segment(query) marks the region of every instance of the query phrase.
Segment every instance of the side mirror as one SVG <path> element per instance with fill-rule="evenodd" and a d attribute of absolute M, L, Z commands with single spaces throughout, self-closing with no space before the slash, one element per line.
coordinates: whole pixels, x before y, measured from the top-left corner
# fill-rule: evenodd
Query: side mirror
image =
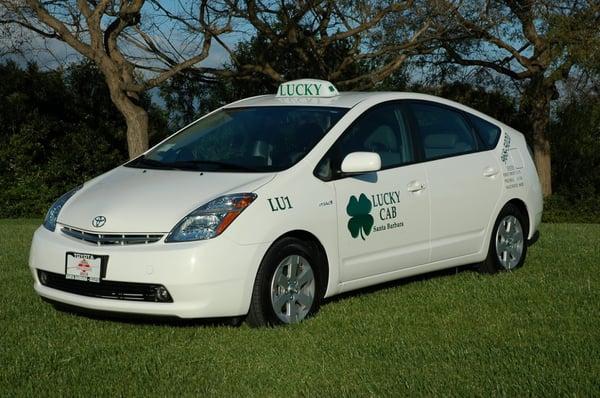
<path fill-rule="evenodd" d="M 341 165 L 341 171 L 346 174 L 359 174 L 377 171 L 381 169 L 381 159 L 378 153 L 372 152 L 352 152 L 345 157 Z"/>

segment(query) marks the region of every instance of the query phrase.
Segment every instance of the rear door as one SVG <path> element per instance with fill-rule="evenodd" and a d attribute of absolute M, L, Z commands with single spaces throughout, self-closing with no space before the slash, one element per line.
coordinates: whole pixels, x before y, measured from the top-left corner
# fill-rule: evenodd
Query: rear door
<path fill-rule="evenodd" d="M 429 185 L 431 205 L 431 262 L 472 254 L 481 250 L 486 230 L 502 188 L 499 162 L 490 150 L 486 149 L 462 111 L 443 105 L 427 101 L 411 101 L 409 106 L 416 129 L 422 156 L 425 162 Z"/>
<path fill-rule="evenodd" d="M 413 140 L 400 103 L 387 103 L 376 106 L 365 112 L 339 139 L 324 158 L 316 172 L 330 179 L 336 193 L 338 224 L 339 253 L 341 260 L 341 281 L 346 282 L 381 274 L 426 263 L 429 258 L 429 196 L 427 188 L 427 178 L 424 164 L 416 164 Z M 376 152 L 381 156 L 382 166 L 381 171 L 355 176 L 343 176 L 340 171 L 341 162 L 347 154 L 358 151 Z"/>

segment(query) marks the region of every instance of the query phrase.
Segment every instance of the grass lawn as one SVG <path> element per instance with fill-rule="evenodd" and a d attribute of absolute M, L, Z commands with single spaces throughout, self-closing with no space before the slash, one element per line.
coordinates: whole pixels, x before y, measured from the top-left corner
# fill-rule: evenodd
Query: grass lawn
<path fill-rule="evenodd" d="M 128 395 L 144 396 L 209 395 L 312 396 L 417 395 L 600 396 L 600 224 L 543 224 L 540 241 L 530 249 L 524 268 L 511 273 L 485 277 L 469 270 L 438 273 L 348 295 L 325 304 L 317 317 L 296 326 L 271 329 L 234 328 L 201 323 L 167 324 L 138 323 L 92 318 L 58 311 L 35 296 L 27 263 L 30 240 L 39 220 L 0 220 L 0 396 L 60 395 L 65 396 Z"/>

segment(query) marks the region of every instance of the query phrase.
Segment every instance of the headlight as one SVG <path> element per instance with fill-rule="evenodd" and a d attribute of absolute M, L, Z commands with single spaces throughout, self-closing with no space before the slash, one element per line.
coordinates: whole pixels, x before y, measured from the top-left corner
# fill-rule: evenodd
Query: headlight
<path fill-rule="evenodd" d="M 173 229 L 166 238 L 166 242 L 180 242 L 210 239 L 219 235 L 235 220 L 240 213 L 254 201 L 257 195 L 253 193 L 241 193 L 237 194 L 226 195 L 213 200 L 195 210 L 182 219 Z"/>
<path fill-rule="evenodd" d="M 47 213 L 43 224 L 46 229 L 53 232 L 55 229 L 58 216 L 61 210 L 64 205 L 83 185 L 81 185 L 64 194 L 52 204 Z"/>

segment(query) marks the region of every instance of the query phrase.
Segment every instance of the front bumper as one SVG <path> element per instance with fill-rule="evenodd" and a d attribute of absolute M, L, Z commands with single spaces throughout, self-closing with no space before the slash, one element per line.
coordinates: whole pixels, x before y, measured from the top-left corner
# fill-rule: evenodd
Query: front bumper
<path fill-rule="evenodd" d="M 37 293 L 48 300 L 91 310 L 147 315 L 172 316 L 183 318 L 210 318 L 245 315 L 248 311 L 255 277 L 260 262 L 268 247 L 267 243 L 252 245 L 240 245 L 223 236 L 206 241 L 165 244 L 162 240 L 156 243 L 124 246 L 99 246 L 68 237 L 61 232 L 59 226 L 53 233 L 41 226 L 35 231 L 30 252 L 29 264 L 34 280 L 34 287 Z M 60 274 L 65 274 L 65 255 L 69 251 L 109 256 L 105 280 L 110 281 L 165 285 L 173 300 L 172 303 L 136 301 L 91 297 L 66 292 L 41 285 L 37 269 Z"/>

